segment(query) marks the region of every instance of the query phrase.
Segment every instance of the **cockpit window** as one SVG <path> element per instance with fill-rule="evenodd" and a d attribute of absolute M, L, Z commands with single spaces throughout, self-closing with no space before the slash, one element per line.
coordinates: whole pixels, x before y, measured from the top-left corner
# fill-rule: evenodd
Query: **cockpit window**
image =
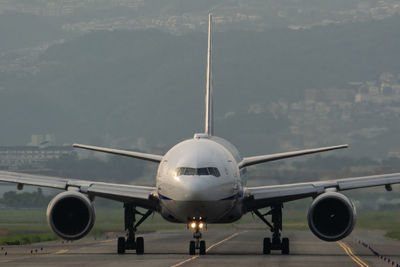
<path fill-rule="evenodd" d="M 195 168 L 191 168 L 181 167 L 182 168 L 177 168 L 176 172 L 177 174 L 177 176 L 186 175 L 194 175 L 196 174 L 196 170 Z"/>
<path fill-rule="evenodd" d="M 197 175 L 210 175 L 208 169 L 209 168 L 198 168 L 197 171 Z"/>
<path fill-rule="evenodd" d="M 197 175 L 202 176 L 207 175 L 211 175 L 216 177 L 220 177 L 220 173 L 218 169 L 214 167 L 198 168 L 179 167 L 179 168 L 176 169 L 176 174 L 177 176 L 186 175 Z"/>
<path fill-rule="evenodd" d="M 218 177 L 220 177 L 220 174 L 218 169 L 213 167 L 209 167 L 208 170 L 211 176 L 212 175 Z"/>
<path fill-rule="evenodd" d="M 196 171 L 196 169 L 194 168 L 185 168 L 184 176 L 185 175 L 195 175 Z"/>
<path fill-rule="evenodd" d="M 179 176 L 183 175 L 184 173 L 185 168 L 177 168 L 176 171 L 176 175 Z"/>

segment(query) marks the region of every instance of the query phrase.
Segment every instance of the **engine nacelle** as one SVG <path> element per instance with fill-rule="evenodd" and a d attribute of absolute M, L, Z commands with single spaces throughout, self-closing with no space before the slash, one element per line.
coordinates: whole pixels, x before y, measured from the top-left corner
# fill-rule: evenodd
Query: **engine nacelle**
<path fill-rule="evenodd" d="M 67 191 L 59 194 L 50 201 L 47 210 L 47 220 L 54 233 L 60 237 L 67 240 L 76 240 L 85 236 L 93 227 L 95 220 L 95 211 L 92 202 L 84 195 L 78 192 L 71 191 Z"/>
<path fill-rule="evenodd" d="M 308 212 L 308 221 L 309 227 L 314 234 L 319 238 L 326 241 L 337 241 L 343 239 L 351 233 L 355 225 L 356 213 L 355 208 L 350 200 L 342 194 L 335 192 L 328 192 L 320 195 L 312 202 Z"/>

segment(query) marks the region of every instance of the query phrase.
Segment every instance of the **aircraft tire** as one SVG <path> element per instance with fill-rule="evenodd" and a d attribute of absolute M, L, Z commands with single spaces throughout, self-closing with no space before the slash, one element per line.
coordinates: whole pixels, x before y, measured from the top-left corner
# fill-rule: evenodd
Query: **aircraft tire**
<path fill-rule="evenodd" d="M 143 237 L 137 237 L 136 242 L 136 254 L 140 255 L 143 254 L 144 254 L 144 241 Z"/>
<path fill-rule="evenodd" d="M 191 255 L 195 255 L 195 241 L 190 241 L 189 248 L 189 254 Z"/>
<path fill-rule="evenodd" d="M 285 255 L 289 254 L 290 250 L 289 249 L 289 239 L 287 238 L 283 238 L 282 241 L 282 254 L 286 254 Z"/>
<path fill-rule="evenodd" d="M 118 254 L 124 254 L 125 252 L 125 238 L 123 237 L 119 237 L 118 239 L 117 250 Z"/>
<path fill-rule="evenodd" d="M 271 252 L 271 239 L 269 238 L 264 238 L 263 243 L 263 254 L 270 254 Z"/>
<path fill-rule="evenodd" d="M 199 254 L 201 255 L 205 255 L 206 253 L 206 245 L 204 240 L 201 240 L 200 243 L 200 249 Z"/>

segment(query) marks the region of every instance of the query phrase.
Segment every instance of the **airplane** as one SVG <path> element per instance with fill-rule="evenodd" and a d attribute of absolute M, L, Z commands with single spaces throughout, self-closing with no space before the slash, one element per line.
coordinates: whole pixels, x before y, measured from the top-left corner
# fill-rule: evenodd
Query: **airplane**
<path fill-rule="evenodd" d="M 15 183 L 20 190 L 26 185 L 30 185 L 64 190 L 51 200 L 47 209 L 47 221 L 54 233 L 65 240 L 76 240 L 88 235 L 95 222 L 94 199 L 98 197 L 123 202 L 126 237 L 119 237 L 117 241 L 117 254 L 123 254 L 128 250 L 135 250 L 137 254 L 144 254 L 144 238 L 136 236 L 137 229 L 150 215 L 156 212 L 169 222 L 185 224 L 193 230 L 193 239 L 189 243 L 189 255 L 195 255 L 197 250 L 201 256 L 206 254 L 206 244 L 202 237 L 202 230 L 206 229 L 208 224 L 221 224 L 232 223 L 238 220 L 245 214 L 251 212 L 260 218 L 272 232 L 272 237 L 263 238 L 263 254 L 270 254 L 272 250 L 277 250 L 284 254 L 289 254 L 289 238 L 281 238 L 282 230 L 282 211 L 284 203 L 305 198 L 313 198 L 307 217 L 309 227 L 313 234 L 322 240 L 331 242 L 341 240 L 350 234 L 354 228 L 356 213 L 354 204 L 340 191 L 379 186 L 385 186 L 387 191 L 392 191 L 392 185 L 400 183 L 400 173 L 396 173 L 343 179 L 267 186 L 246 187 L 247 173 L 246 167 L 267 162 L 316 153 L 346 148 L 348 145 L 342 145 L 242 158 L 236 148 L 226 140 L 214 135 L 213 114 L 213 102 L 211 78 L 211 29 L 212 15 L 208 15 L 208 39 L 205 114 L 205 133 L 196 133 L 192 139 L 185 140 L 175 145 L 165 155 L 160 155 L 78 144 L 72 144 L 78 148 L 124 156 L 158 163 L 158 168 L 155 187 L 149 187 L 70 179 L 20 173 L 0 171 L 0 181 Z M 136 208 L 144 208 L 147 212 L 141 212 Z M 136 216 L 142 216 L 137 222 Z M 266 216 L 272 216 L 269 221 Z M 268 212 L 261 211 L 268 208 Z"/>

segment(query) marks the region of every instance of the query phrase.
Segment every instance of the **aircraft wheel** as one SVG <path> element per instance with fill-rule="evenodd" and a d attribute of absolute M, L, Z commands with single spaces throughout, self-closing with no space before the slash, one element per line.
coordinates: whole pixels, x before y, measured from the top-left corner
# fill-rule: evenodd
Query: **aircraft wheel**
<path fill-rule="evenodd" d="M 189 254 L 191 255 L 195 255 L 195 241 L 190 241 L 189 248 Z"/>
<path fill-rule="evenodd" d="M 117 250 L 118 254 L 124 254 L 125 252 L 125 238 L 123 237 L 119 237 L 118 240 L 118 245 Z"/>
<path fill-rule="evenodd" d="M 263 243 L 263 254 L 270 254 L 271 252 L 271 239 L 269 238 L 264 238 Z"/>
<path fill-rule="evenodd" d="M 144 252 L 144 241 L 143 237 L 138 237 L 136 240 L 136 254 L 143 254 Z"/>
<path fill-rule="evenodd" d="M 203 240 L 201 241 L 200 242 L 200 250 L 199 254 L 201 255 L 205 255 L 206 253 L 206 245 L 204 240 Z"/>
<path fill-rule="evenodd" d="M 285 255 L 289 254 L 289 239 L 287 238 L 283 238 L 282 241 L 282 254 L 287 254 Z"/>

